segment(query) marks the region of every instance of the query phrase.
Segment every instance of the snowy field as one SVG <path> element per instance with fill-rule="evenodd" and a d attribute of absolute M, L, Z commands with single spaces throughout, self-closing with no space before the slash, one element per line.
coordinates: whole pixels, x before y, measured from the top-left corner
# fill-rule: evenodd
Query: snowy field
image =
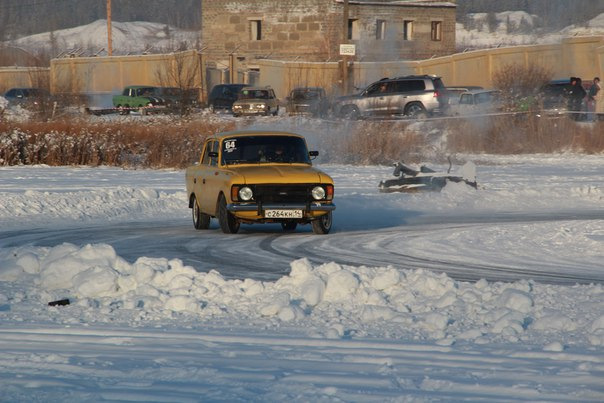
<path fill-rule="evenodd" d="M 41 166 L 0 167 L 0 401 L 365 401 L 369 402 L 480 401 L 604 401 L 604 221 L 604 156 L 532 156 L 465 156 L 477 164 L 478 191 L 462 184 L 449 184 L 441 193 L 379 194 L 378 181 L 391 178 L 392 167 L 328 165 L 320 166 L 335 178 L 337 207 L 333 232 L 326 236 L 313 235 L 307 225 L 285 235 L 278 226 L 243 226 L 239 235 L 222 235 L 215 222 L 209 231 L 193 230 L 186 202 L 183 171 Z M 70 305 L 48 307 L 48 302 L 69 298 Z"/>

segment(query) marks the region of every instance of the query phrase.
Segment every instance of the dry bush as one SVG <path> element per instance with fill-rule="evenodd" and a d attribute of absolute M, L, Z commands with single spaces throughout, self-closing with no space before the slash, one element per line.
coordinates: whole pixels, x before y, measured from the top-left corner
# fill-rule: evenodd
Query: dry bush
<path fill-rule="evenodd" d="M 152 168 L 175 167 L 181 168 L 197 160 L 204 140 L 209 134 L 232 129 L 232 123 L 223 123 L 189 122 L 176 125 L 166 124 L 115 123 L 101 124 L 90 124 L 80 121 L 56 121 L 52 122 L 18 123 L 0 123 L 0 165 L 38 164 L 57 165 L 109 165 L 154 167 Z"/>
<path fill-rule="evenodd" d="M 571 151 L 589 154 L 604 152 L 604 122 L 586 125 L 578 123 L 566 117 L 554 118 L 528 114 L 485 117 L 478 119 L 461 119 L 421 122 L 399 121 L 366 121 L 336 122 L 322 121 L 313 131 L 323 162 L 353 164 L 389 164 L 396 161 L 415 163 L 428 159 L 435 160 L 454 153 L 491 154 L 554 153 Z M 160 168 L 183 168 L 198 160 L 204 140 L 210 134 L 235 129 L 237 125 L 246 126 L 240 121 L 173 120 L 169 121 L 157 119 L 144 122 L 127 121 L 103 123 L 73 120 L 22 123 L 0 122 L 0 165 L 44 164 L 51 165 L 103 165 Z"/>
<path fill-rule="evenodd" d="M 514 115 L 486 117 L 479 119 L 460 119 L 451 123 L 447 140 L 447 146 L 453 152 L 503 154 L 552 153 L 570 151 L 590 154 L 604 152 L 604 122 L 598 122 L 593 125 L 580 125 L 567 117 L 558 117 L 554 118 L 533 114 L 519 114 Z"/>
<path fill-rule="evenodd" d="M 504 66 L 493 74 L 493 84 L 495 88 L 500 90 L 506 107 L 510 110 L 526 110 L 538 107 L 538 100 L 540 89 L 552 79 L 553 74 L 551 70 L 539 64 L 530 64 L 526 66 L 519 64 L 510 64 Z"/>
<path fill-rule="evenodd" d="M 333 136 L 333 144 L 326 147 L 330 152 L 327 159 L 331 162 L 354 164 L 389 164 L 395 161 L 407 160 L 406 161 L 416 160 L 417 156 L 426 145 L 425 136 L 421 133 L 410 129 L 410 124 L 406 122 L 348 122 L 345 127 L 340 129 L 346 132 L 345 136 Z"/>

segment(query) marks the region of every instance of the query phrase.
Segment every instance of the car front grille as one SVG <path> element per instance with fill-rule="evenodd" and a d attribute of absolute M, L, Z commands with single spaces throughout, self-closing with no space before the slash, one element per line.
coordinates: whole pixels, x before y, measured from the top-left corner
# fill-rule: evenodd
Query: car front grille
<path fill-rule="evenodd" d="M 256 201 L 263 203 L 307 203 L 310 199 L 310 190 L 312 185 L 305 184 L 303 185 L 257 185 L 254 192 Z"/>

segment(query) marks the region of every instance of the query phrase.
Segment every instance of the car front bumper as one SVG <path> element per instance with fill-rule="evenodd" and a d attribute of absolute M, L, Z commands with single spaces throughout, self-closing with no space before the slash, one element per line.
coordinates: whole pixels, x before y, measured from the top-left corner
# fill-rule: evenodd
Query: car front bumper
<path fill-rule="evenodd" d="M 264 210 L 272 210 L 276 209 L 285 210 L 300 210 L 310 212 L 324 212 L 336 210 L 335 204 L 330 202 L 325 203 L 313 202 L 305 204 L 294 204 L 290 203 L 284 204 L 276 204 L 272 203 L 268 204 L 248 203 L 231 203 L 226 206 L 228 211 L 236 213 L 237 212 L 250 212 L 254 211 L 260 213 Z"/>

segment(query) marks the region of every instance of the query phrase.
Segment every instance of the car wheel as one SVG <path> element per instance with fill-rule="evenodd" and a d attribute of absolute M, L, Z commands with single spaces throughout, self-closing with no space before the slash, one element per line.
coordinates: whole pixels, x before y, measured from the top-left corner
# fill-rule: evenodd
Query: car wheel
<path fill-rule="evenodd" d="M 293 221 L 286 221 L 281 223 L 282 229 L 285 231 L 293 231 L 295 230 L 297 226 L 297 222 Z"/>
<path fill-rule="evenodd" d="M 355 106 L 347 106 L 342 109 L 341 116 L 346 119 L 351 120 L 357 120 L 360 118 L 360 114 L 358 110 Z"/>
<path fill-rule="evenodd" d="M 210 224 L 210 216 L 206 214 L 201 212 L 200 208 L 195 196 L 192 196 L 192 216 L 193 220 L 194 228 L 198 230 L 204 229 L 208 229 Z"/>
<path fill-rule="evenodd" d="M 422 104 L 417 103 L 413 103 L 406 107 L 405 114 L 406 115 L 413 118 L 422 119 L 426 118 L 427 114 L 425 109 Z"/>
<path fill-rule="evenodd" d="M 221 228 L 224 233 L 231 234 L 237 233 L 239 229 L 240 224 L 237 219 L 227 210 L 226 205 L 226 200 L 224 196 L 225 195 L 221 195 L 218 204 L 218 213 L 219 223 Z"/>
<path fill-rule="evenodd" d="M 126 106 L 118 105 L 117 105 L 117 109 L 118 109 L 120 115 L 128 115 L 130 110 L 126 109 Z"/>
<path fill-rule="evenodd" d="M 273 113 L 273 116 L 278 116 L 279 110 L 278 106 Z"/>
<path fill-rule="evenodd" d="M 326 214 L 321 216 L 313 221 L 312 222 L 312 229 L 315 234 L 328 234 L 332 226 L 332 213 L 331 211 Z"/>

